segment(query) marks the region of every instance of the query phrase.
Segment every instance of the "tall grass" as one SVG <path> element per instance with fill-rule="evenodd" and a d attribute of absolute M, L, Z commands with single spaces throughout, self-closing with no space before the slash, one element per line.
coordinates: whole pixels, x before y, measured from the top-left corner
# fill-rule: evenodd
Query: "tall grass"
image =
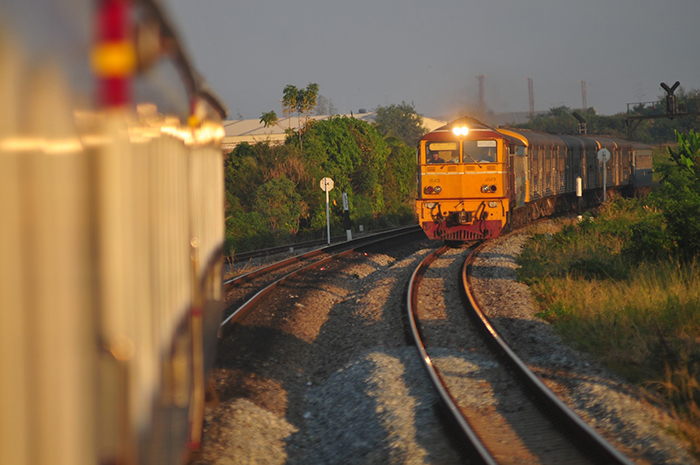
<path fill-rule="evenodd" d="M 678 416 L 677 432 L 691 439 L 695 445 L 694 453 L 700 456 L 700 410 L 697 403 L 700 398 L 700 263 L 693 260 L 679 260 L 663 252 L 663 246 L 651 255 L 640 249 L 638 231 L 647 229 L 658 220 L 658 214 L 638 201 L 617 201 L 603 208 L 596 217 L 579 222 L 565 223 L 558 234 L 536 236 L 526 247 L 520 259 L 520 277 L 529 284 L 541 308 L 540 317 L 554 324 L 564 339 L 573 345 L 592 354 L 613 370 L 646 389 L 652 396 L 663 403 Z"/>

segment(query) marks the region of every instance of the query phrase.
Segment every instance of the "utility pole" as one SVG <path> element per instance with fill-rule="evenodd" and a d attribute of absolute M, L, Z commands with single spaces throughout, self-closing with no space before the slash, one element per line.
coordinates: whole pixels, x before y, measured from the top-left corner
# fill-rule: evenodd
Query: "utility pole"
<path fill-rule="evenodd" d="M 484 86 L 484 82 L 486 75 L 482 74 L 477 76 L 479 83 L 479 91 L 478 112 L 481 117 L 485 114 L 485 105 Z"/>
<path fill-rule="evenodd" d="M 533 86 L 533 82 L 532 78 L 528 77 L 526 78 L 528 82 L 529 100 L 529 105 L 530 119 L 534 119 L 534 97 Z"/>
<path fill-rule="evenodd" d="M 582 80 L 580 80 L 581 85 L 582 97 L 582 109 L 585 113 L 587 109 L 586 83 L 586 81 Z"/>

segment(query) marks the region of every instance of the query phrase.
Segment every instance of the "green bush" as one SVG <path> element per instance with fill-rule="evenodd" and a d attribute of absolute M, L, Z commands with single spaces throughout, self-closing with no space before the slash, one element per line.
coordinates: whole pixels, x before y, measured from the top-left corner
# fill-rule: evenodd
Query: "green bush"
<path fill-rule="evenodd" d="M 611 369 L 644 388 L 648 395 L 674 411 L 677 420 L 672 428 L 675 433 L 691 440 L 691 452 L 700 458 L 700 408 L 697 403 L 700 393 L 700 291 L 700 267 L 693 255 L 697 256 L 697 235 L 690 235 L 699 217 L 695 193 L 699 186 L 691 181 L 695 175 L 688 167 L 676 163 L 666 174 L 664 188 L 651 199 L 617 200 L 604 206 L 588 219 L 563 225 L 559 233 L 534 236 L 526 245 L 518 261 L 520 277 L 527 283 L 540 309 L 537 316 L 553 324 L 564 340 L 594 356 Z"/>
<path fill-rule="evenodd" d="M 629 270 L 624 261 L 619 259 L 617 255 L 606 255 L 604 250 L 600 255 L 589 258 L 580 258 L 571 262 L 568 269 L 569 274 L 576 278 L 581 278 L 591 280 L 601 280 L 605 279 L 622 280 L 627 278 Z"/>
<path fill-rule="evenodd" d="M 687 135 L 676 132 L 678 140 L 678 151 L 669 149 L 671 160 L 675 163 L 659 167 L 663 176 L 660 187 L 652 196 L 653 202 L 663 213 L 670 236 L 675 243 L 680 256 L 686 259 L 700 256 L 700 134 L 691 130 Z"/>
<path fill-rule="evenodd" d="M 306 209 L 305 205 L 302 201 L 301 196 L 296 192 L 294 184 L 290 180 L 285 177 L 278 177 L 270 180 L 259 187 L 256 191 L 254 205 L 255 211 L 267 220 L 270 230 L 277 234 L 286 233 L 293 234 L 297 232 L 299 228 L 299 222 Z"/>
<path fill-rule="evenodd" d="M 631 227 L 631 237 L 626 243 L 622 252 L 632 260 L 637 262 L 645 260 L 654 260 L 667 259 L 675 254 L 676 248 L 675 242 L 669 233 L 664 215 L 657 211 L 653 211 Z"/>

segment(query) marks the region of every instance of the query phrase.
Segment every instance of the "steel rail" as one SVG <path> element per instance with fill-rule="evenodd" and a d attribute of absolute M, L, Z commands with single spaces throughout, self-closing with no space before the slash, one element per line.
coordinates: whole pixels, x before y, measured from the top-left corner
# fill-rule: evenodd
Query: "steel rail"
<path fill-rule="evenodd" d="M 556 396 L 526 365 L 514 352 L 498 333 L 482 310 L 476 298 L 471 291 L 471 282 L 470 273 L 476 254 L 483 248 L 485 242 L 472 250 L 465 260 L 461 274 L 463 295 L 473 310 L 473 316 L 479 327 L 487 336 L 488 341 L 502 360 L 511 368 L 528 390 L 546 410 L 553 417 L 564 425 L 583 445 L 587 455 L 595 457 L 598 463 L 632 465 L 631 461 L 610 444 Z"/>
<path fill-rule="evenodd" d="M 229 290 L 236 284 L 241 284 L 249 281 L 257 277 L 285 267 L 292 264 L 313 258 L 324 253 L 324 249 L 316 249 L 301 255 L 291 257 L 254 270 L 231 279 L 227 280 L 223 283 L 225 291 Z"/>
<path fill-rule="evenodd" d="M 229 289 L 236 283 L 243 282 L 268 273 L 293 263 L 307 259 L 323 253 L 331 253 L 329 256 L 315 261 L 284 275 L 257 292 L 226 318 L 220 324 L 217 336 L 220 339 L 225 338 L 230 332 L 234 324 L 250 311 L 257 302 L 279 285 L 295 275 L 307 270 L 321 266 L 333 260 L 352 253 L 360 249 L 413 234 L 423 231 L 416 225 L 411 227 L 388 231 L 345 243 L 333 245 L 320 249 L 267 266 L 225 282 L 225 289 Z M 338 249 L 342 249 L 334 253 Z"/>
<path fill-rule="evenodd" d="M 325 253 L 332 253 L 337 250 L 348 248 L 356 248 L 387 237 L 401 237 L 405 235 L 412 234 L 422 231 L 419 225 L 410 225 L 412 226 L 389 230 L 343 242 L 334 244 L 321 248 L 310 251 L 306 253 L 288 258 L 225 281 L 223 284 L 227 291 L 232 285 L 246 282 L 259 276 L 284 267 L 296 262 L 306 260 Z"/>
<path fill-rule="evenodd" d="M 317 246 L 322 246 L 327 243 L 327 239 L 317 239 L 297 243 L 293 243 L 240 253 L 225 257 L 225 259 L 244 260 L 282 253 L 295 249 L 305 248 Z M 329 247 L 346 245 L 362 239 L 375 236 L 379 234 L 385 234 L 405 230 L 411 230 L 420 226 L 415 225 L 410 226 L 379 231 L 372 233 L 367 233 L 357 237 L 351 241 L 347 241 L 345 237 L 337 237 L 333 238 L 336 242 Z"/>
<path fill-rule="evenodd" d="M 320 247 L 328 243 L 324 238 L 296 243 L 293 243 L 261 249 L 244 252 L 235 253 L 224 258 L 228 259 L 232 259 L 236 261 L 242 261 L 265 256 L 274 255 L 286 252 L 290 252 L 295 249 L 299 249 L 311 247 Z"/>
<path fill-rule="evenodd" d="M 466 441 L 463 445 L 471 452 L 471 457 L 483 464 L 494 465 L 498 463 L 484 445 L 459 409 L 457 402 L 446 387 L 446 383 L 433 363 L 427 352 L 420 329 L 416 320 L 418 285 L 429 265 L 450 248 L 445 245 L 426 256 L 416 268 L 409 281 L 406 299 L 408 321 L 412 336 L 422 362 L 428 373 L 452 421 L 459 429 Z"/>

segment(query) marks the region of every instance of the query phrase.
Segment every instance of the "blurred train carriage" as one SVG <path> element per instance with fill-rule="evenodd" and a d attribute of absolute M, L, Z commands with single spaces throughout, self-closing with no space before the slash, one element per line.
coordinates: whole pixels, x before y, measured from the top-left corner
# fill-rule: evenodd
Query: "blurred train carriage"
<path fill-rule="evenodd" d="M 193 69 L 164 13 L 155 0 L 54 1 L 13 0 L 0 6 L 0 413 L 0 464 L 90 464 L 181 463 L 187 457 L 187 445 L 197 447 L 201 431 L 206 373 L 213 363 L 215 336 L 220 320 L 223 232 L 223 179 L 220 143 L 224 110 Z"/>
<path fill-rule="evenodd" d="M 457 242 L 497 237 L 505 228 L 521 226 L 532 220 L 561 211 L 574 210 L 577 205 L 577 178 L 581 179 L 581 202 L 588 207 L 599 203 L 603 195 L 603 179 L 608 191 L 617 191 L 624 195 L 638 195 L 649 191 L 651 183 L 651 147 L 644 144 L 609 137 L 552 135 L 517 129 L 492 128 L 472 118 L 462 118 L 426 134 L 418 143 L 418 192 L 415 206 L 420 224 L 429 238 Z M 604 177 L 597 155 L 603 148 L 610 153 Z"/>

